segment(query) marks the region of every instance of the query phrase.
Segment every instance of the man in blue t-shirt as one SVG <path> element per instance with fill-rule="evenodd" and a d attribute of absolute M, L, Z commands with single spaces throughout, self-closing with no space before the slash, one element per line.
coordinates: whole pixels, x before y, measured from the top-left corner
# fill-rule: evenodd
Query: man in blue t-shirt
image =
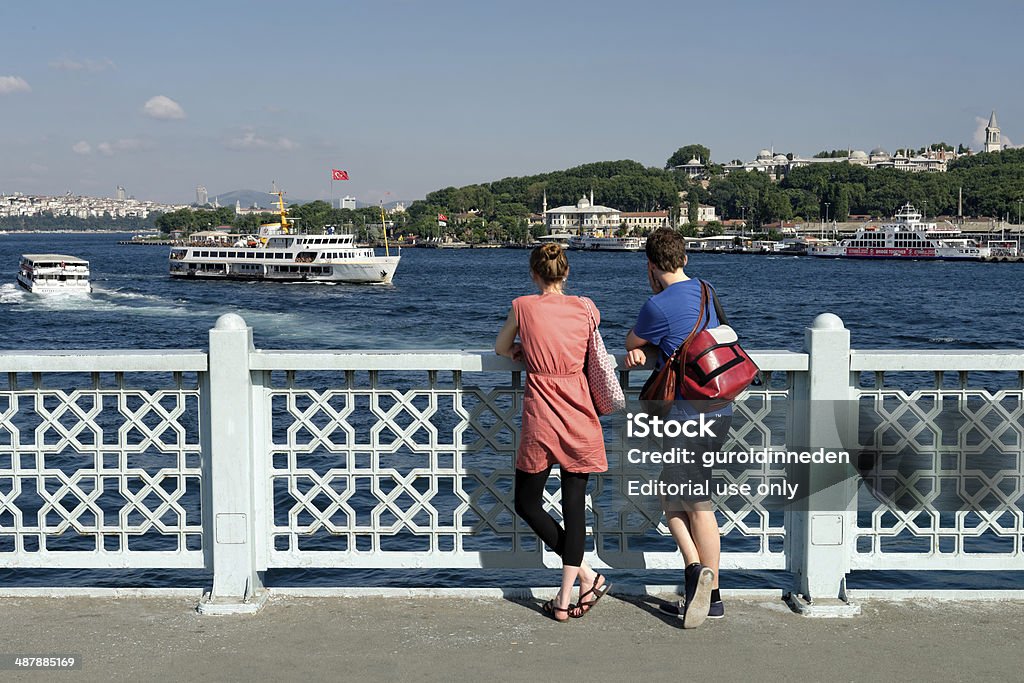
<path fill-rule="evenodd" d="M 648 282 L 654 293 L 642 307 L 635 325 L 626 338 L 627 367 L 632 368 L 646 364 L 648 353 L 657 353 L 659 367 L 685 340 L 701 316 L 710 315 L 707 327 L 712 328 L 720 324 L 714 307 L 709 301 L 705 310 L 701 311 L 701 289 L 699 280 L 690 278 L 683 272 L 687 261 L 684 237 L 674 229 L 662 228 L 649 235 L 646 245 Z M 662 497 L 661 501 L 669 529 L 686 562 L 684 599 L 678 604 L 662 606 L 663 610 L 683 617 L 684 628 L 696 628 L 708 617 L 719 618 L 725 615 L 718 587 L 718 574 L 720 555 L 720 533 L 709 495 Z M 686 438 L 675 446 L 697 453 L 698 460 L 703 452 L 720 450 L 731 421 L 731 410 L 715 412 L 717 424 L 714 436 Z M 679 485 L 689 481 L 710 481 L 710 473 L 698 465 L 665 466 L 661 476 L 663 482 Z M 700 410 L 686 403 L 678 394 L 673 419 L 692 419 Z"/>

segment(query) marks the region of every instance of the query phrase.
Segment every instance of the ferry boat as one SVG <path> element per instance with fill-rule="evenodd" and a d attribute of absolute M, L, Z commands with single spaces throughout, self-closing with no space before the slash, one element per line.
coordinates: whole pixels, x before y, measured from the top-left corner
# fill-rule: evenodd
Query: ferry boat
<path fill-rule="evenodd" d="M 567 248 L 569 247 L 571 241 L 575 237 L 570 233 L 560 232 L 562 233 L 551 233 L 547 235 L 543 235 L 537 238 L 537 242 L 541 244 L 548 243 L 554 243 Z"/>
<path fill-rule="evenodd" d="M 871 225 L 860 228 L 852 238 L 845 239 L 834 245 L 813 246 L 809 252 L 811 256 L 837 258 L 933 260 L 983 260 L 989 256 L 990 248 L 978 245 L 974 240 L 962 236 L 961 231 L 954 226 L 940 227 L 933 223 L 921 222 L 922 215 L 908 202 L 896 214 L 893 220 L 877 226 Z"/>
<path fill-rule="evenodd" d="M 73 256 L 58 254 L 23 254 L 16 280 L 21 286 L 30 292 L 41 294 L 87 294 L 91 292 L 89 262 Z"/>
<path fill-rule="evenodd" d="M 574 235 L 568 239 L 569 249 L 591 251 L 644 251 L 646 243 L 646 237 L 629 236 L 621 237 L 606 237 L 598 235 Z"/>
<path fill-rule="evenodd" d="M 372 248 L 358 247 L 352 234 L 307 234 L 296 230 L 284 207 L 283 192 L 277 192 L 280 222 L 262 226 L 259 235 L 240 239 L 229 245 L 215 243 L 195 243 L 171 248 L 169 258 L 169 273 L 172 278 L 252 280 L 287 282 L 330 282 L 388 284 L 392 281 L 400 259 L 400 247 L 396 255 L 391 256 L 385 231 L 385 256 L 377 256 Z"/>

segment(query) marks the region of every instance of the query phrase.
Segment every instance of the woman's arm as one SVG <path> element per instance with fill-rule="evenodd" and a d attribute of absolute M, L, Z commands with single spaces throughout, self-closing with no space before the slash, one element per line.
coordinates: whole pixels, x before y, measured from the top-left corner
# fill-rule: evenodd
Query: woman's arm
<path fill-rule="evenodd" d="M 508 316 L 501 330 L 500 330 L 495 343 L 495 352 L 499 355 L 505 356 L 517 361 L 521 360 L 521 345 L 514 341 L 518 332 L 518 323 L 516 318 L 514 309 L 510 309 Z"/>

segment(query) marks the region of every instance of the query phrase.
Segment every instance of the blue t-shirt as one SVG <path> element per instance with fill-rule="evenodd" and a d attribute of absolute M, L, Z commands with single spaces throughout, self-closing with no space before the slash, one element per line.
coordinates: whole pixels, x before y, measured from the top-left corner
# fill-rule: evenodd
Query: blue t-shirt
<path fill-rule="evenodd" d="M 683 342 L 698 320 L 701 298 L 700 280 L 694 278 L 674 283 L 661 292 L 650 297 L 641 309 L 633 331 L 637 336 L 659 347 L 660 351 L 657 367 L 661 367 L 665 361 Z M 713 328 L 721 325 L 709 292 L 706 310 L 711 313 L 707 328 Z M 724 409 L 716 410 L 713 414 L 731 414 L 731 406 Z M 692 410 L 687 410 L 687 406 L 682 406 L 684 413 L 692 414 Z"/>
<path fill-rule="evenodd" d="M 697 321 L 701 297 L 700 281 L 695 278 L 674 283 L 661 292 L 650 297 L 639 312 L 638 318 L 633 330 L 636 335 L 659 347 L 661 353 L 658 363 L 659 367 L 683 342 Z M 720 323 L 711 299 L 707 307 L 710 312 L 709 328 L 717 327 Z"/>

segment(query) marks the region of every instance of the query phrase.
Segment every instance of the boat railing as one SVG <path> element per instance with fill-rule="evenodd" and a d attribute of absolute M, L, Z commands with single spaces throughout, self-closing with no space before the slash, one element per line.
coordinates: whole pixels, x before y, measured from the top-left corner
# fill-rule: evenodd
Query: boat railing
<path fill-rule="evenodd" d="M 524 386 L 524 366 L 491 353 L 454 350 L 259 350 L 253 346 L 253 332 L 238 315 L 228 314 L 209 333 L 209 350 L 0 351 L 0 539 L 0 563 L 10 569 L 200 569 L 212 572 L 211 609 L 248 611 L 261 591 L 262 572 L 273 569 L 539 568 L 560 566 L 513 511 L 513 472 Z M 803 333 L 802 351 L 753 351 L 761 379 L 736 401 L 726 452 L 836 445 L 859 455 L 857 474 L 829 481 L 822 471 L 765 464 L 742 472 L 743 481 L 754 484 L 786 478 L 813 491 L 806 504 L 774 509 L 758 496 L 734 496 L 717 501 L 725 570 L 788 571 L 791 591 L 814 599 L 842 597 L 849 571 L 1024 570 L 1024 530 L 1020 491 L 1024 426 L 1024 351 L 852 350 L 849 331 L 835 315 L 822 314 Z M 622 495 L 630 473 L 624 466 L 628 446 L 618 417 L 604 418 L 610 470 L 596 478 L 588 500 L 591 546 L 587 557 L 597 568 L 678 569 L 681 560 L 656 503 Z M 627 371 L 616 355 L 622 386 L 634 399 L 647 372 Z"/>

